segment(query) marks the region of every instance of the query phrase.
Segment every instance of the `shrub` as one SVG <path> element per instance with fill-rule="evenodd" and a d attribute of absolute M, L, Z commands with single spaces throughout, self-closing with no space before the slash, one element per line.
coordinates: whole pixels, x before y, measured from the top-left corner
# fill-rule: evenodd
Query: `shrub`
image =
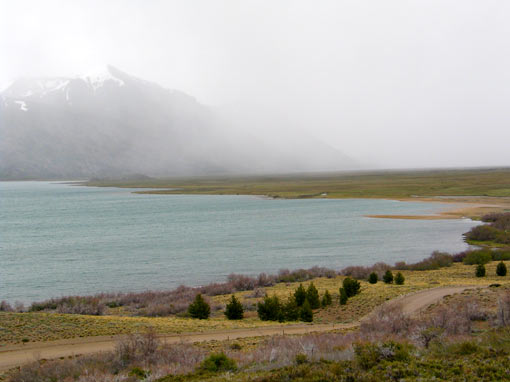
<path fill-rule="evenodd" d="M 356 280 L 349 277 L 348 277 L 343 280 L 343 289 L 347 295 L 347 297 L 352 297 L 359 293 L 361 287 L 360 282 Z"/>
<path fill-rule="evenodd" d="M 129 373 L 129 374 L 127 375 L 136 377 L 138 379 L 146 379 L 151 374 L 150 371 L 146 370 L 148 371 L 142 369 L 138 367 L 134 367 Z"/>
<path fill-rule="evenodd" d="M 263 302 L 259 302 L 257 305 L 257 312 L 260 320 L 267 321 L 283 321 L 283 314 L 281 305 L 280 301 L 276 295 L 270 297 L 266 295 L 264 298 Z"/>
<path fill-rule="evenodd" d="M 497 318 L 497 322 L 498 326 L 505 327 L 510 326 L 510 292 L 507 292 L 500 295 L 498 299 Z"/>
<path fill-rule="evenodd" d="M 434 251 L 429 257 L 418 262 L 413 264 L 406 264 L 405 262 L 395 263 L 395 269 L 402 270 L 415 270 L 419 271 L 428 270 L 433 270 L 451 266 L 453 262 L 453 256 L 447 253 L 436 251 Z"/>
<path fill-rule="evenodd" d="M 453 262 L 463 262 L 465 258 L 470 251 L 471 250 L 466 250 L 468 251 L 463 251 L 455 254 L 452 256 Z"/>
<path fill-rule="evenodd" d="M 3 300 L 0 303 L 0 312 L 13 312 L 14 310 L 10 304 L 7 301 Z"/>
<path fill-rule="evenodd" d="M 369 275 L 368 280 L 368 282 L 371 284 L 376 284 L 378 281 L 378 277 L 377 273 L 373 272 Z"/>
<path fill-rule="evenodd" d="M 289 321 L 297 321 L 299 318 L 300 310 L 293 296 L 292 295 L 282 307 L 282 312 L 284 320 Z"/>
<path fill-rule="evenodd" d="M 429 327 L 425 329 L 420 331 L 417 336 L 419 341 L 423 344 L 425 348 L 428 348 L 432 341 L 436 340 L 436 339 L 440 338 L 444 331 L 444 329 L 440 328 L 433 327 Z"/>
<path fill-rule="evenodd" d="M 233 371 L 237 370 L 237 366 L 234 360 L 229 358 L 222 352 L 220 353 L 213 353 L 208 357 L 204 359 L 200 366 L 200 371 L 215 372 Z"/>
<path fill-rule="evenodd" d="M 480 350 L 480 348 L 475 342 L 469 341 L 466 341 L 450 346 L 448 350 L 452 353 L 454 354 L 463 355 L 468 355 L 476 353 Z"/>
<path fill-rule="evenodd" d="M 474 227 L 468 232 L 465 235 L 468 240 L 483 241 L 491 241 L 495 240 L 498 236 L 499 230 L 489 225 L 480 225 L 475 227 Z"/>
<path fill-rule="evenodd" d="M 326 290 L 323 296 L 321 303 L 322 307 L 324 307 L 328 306 L 332 304 L 332 299 L 331 295 L 328 290 Z"/>
<path fill-rule="evenodd" d="M 232 295 L 230 302 L 226 305 L 225 316 L 230 320 L 238 320 L 243 319 L 244 314 L 244 310 L 242 305 L 239 300 L 234 296 L 236 295 Z"/>
<path fill-rule="evenodd" d="M 499 276 L 506 276 L 507 272 L 507 268 L 504 262 L 502 261 L 499 263 L 498 264 L 496 270 L 496 274 Z"/>
<path fill-rule="evenodd" d="M 392 274 L 391 270 L 387 270 L 383 277 L 383 281 L 387 284 L 389 284 L 393 283 L 393 272 Z"/>
<path fill-rule="evenodd" d="M 405 281 L 405 278 L 401 272 L 398 272 L 395 277 L 395 284 L 399 285 L 403 285 Z"/>
<path fill-rule="evenodd" d="M 340 305 L 345 305 L 347 303 L 348 297 L 348 296 L 344 288 L 340 288 L 339 291 L 339 301 Z"/>
<path fill-rule="evenodd" d="M 464 264 L 468 265 L 481 264 L 485 264 L 491 261 L 492 260 L 492 256 L 489 250 L 477 250 L 473 251 L 469 251 L 464 259 Z"/>
<path fill-rule="evenodd" d="M 188 310 L 189 315 L 194 318 L 201 319 L 205 319 L 209 318 L 210 312 L 210 306 L 204 299 L 200 293 L 198 294 L 197 294 L 194 301 L 189 305 Z"/>
<path fill-rule="evenodd" d="M 495 260 L 510 260 L 510 250 L 508 249 L 499 249 L 491 251 L 492 259 Z"/>
<path fill-rule="evenodd" d="M 367 370 L 370 369 L 382 361 L 400 361 L 404 362 L 410 360 L 410 356 L 408 348 L 403 344 L 392 341 L 390 341 L 379 345 L 371 343 L 363 344 L 358 343 L 354 344 L 355 361 L 361 369 Z"/>
<path fill-rule="evenodd" d="M 303 364 L 308 363 L 308 358 L 306 354 L 300 353 L 301 354 L 297 354 L 295 358 L 295 362 L 298 366 L 299 365 Z"/>
<path fill-rule="evenodd" d="M 475 273 L 476 277 L 484 277 L 486 274 L 486 269 L 484 265 L 482 264 L 478 264 L 480 265 L 477 265 Z"/>
<path fill-rule="evenodd" d="M 302 306 L 307 296 L 307 293 L 305 289 L 301 283 L 298 288 L 295 291 L 294 296 L 297 306 Z"/>
<path fill-rule="evenodd" d="M 310 303 L 309 304 L 308 300 L 305 300 L 300 310 L 300 319 L 305 322 L 312 322 L 313 320 L 313 312 Z"/>
<path fill-rule="evenodd" d="M 367 279 L 370 273 L 374 272 L 378 274 L 382 274 L 385 270 L 390 268 L 390 265 L 380 262 L 368 267 L 358 266 L 352 266 L 344 268 L 340 273 L 343 275 L 352 277 L 356 279 Z"/>
<path fill-rule="evenodd" d="M 318 291 L 312 282 L 310 284 L 307 289 L 306 294 L 306 301 L 307 299 L 312 309 L 316 309 L 320 307 L 320 300 Z"/>

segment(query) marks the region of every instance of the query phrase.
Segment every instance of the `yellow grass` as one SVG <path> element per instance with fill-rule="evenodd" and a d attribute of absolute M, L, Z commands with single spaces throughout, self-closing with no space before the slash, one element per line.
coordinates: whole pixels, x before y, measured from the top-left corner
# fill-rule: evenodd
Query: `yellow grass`
<path fill-rule="evenodd" d="M 160 333 L 173 333 L 196 332 L 274 325 L 286 325 L 273 322 L 265 322 L 258 319 L 254 310 L 246 313 L 247 318 L 241 321 L 228 321 L 220 310 L 207 320 L 197 320 L 189 318 L 169 317 L 158 318 L 138 317 L 69 315 L 52 313 L 0 313 L 0 344 L 20 343 L 24 339 L 31 341 L 44 341 L 68 338 L 119 334 L 142 331 L 151 326 Z M 424 289 L 443 286 L 470 285 L 486 286 L 493 283 L 497 283 L 510 285 L 510 276 L 500 277 L 495 275 L 496 261 L 486 265 L 488 277 L 478 278 L 474 276 L 475 267 L 456 263 L 450 267 L 431 271 L 402 271 L 406 279 L 405 285 L 387 285 L 380 281 L 375 285 L 361 280 L 361 293 L 349 300 L 347 305 L 341 307 L 338 302 L 338 290 L 341 286 L 344 277 L 340 276 L 331 279 L 321 278 L 312 280 L 321 295 L 328 289 L 333 297 L 333 305 L 315 312 L 314 323 L 335 323 L 356 321 L 379 305 L 390 299 Z M 300 283 L 281 283 L 264 289 L 270 295 L 275 294 L 284 299 L 288 297 Z M 255 304 L 262 299 L 250 297 L 254 291 L 235 293 L 244 303 Z M 216 303 L 224 303 L 229 299 L 230 295 L 212 297 Z M 308 281 L 303 285 L 308 286 Z M 510 267 L 510 261 L 506 265 Z"/>

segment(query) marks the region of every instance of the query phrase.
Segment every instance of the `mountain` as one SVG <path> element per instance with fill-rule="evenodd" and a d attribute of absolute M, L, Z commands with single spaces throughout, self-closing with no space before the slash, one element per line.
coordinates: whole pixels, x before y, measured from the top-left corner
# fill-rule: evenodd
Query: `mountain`
<path fill-rule="evenodd" d="M 66 179 L 126 176 L 132 174 L 145 174 L 151 176 L 180 176 L 214 174 L 339 170 L 354 166 L 353 162 L 329 146 L 303 140 L 299 148 L 288 147 L 282 148 L 254 134 L 241 133 L 220 118 L 212 111 L 190 96 L 135 77 L 110 66 L 104 75 L 72 78 L 63 77 L 19 79 L 0 94 L 0 179 Z"/>

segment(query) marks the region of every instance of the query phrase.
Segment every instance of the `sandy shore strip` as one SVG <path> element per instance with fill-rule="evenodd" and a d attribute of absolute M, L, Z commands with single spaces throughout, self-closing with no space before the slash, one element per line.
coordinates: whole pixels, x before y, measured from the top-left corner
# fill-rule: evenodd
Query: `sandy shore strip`
<path fill-rule="evenodd" d="M 410 201 L 442 203 L 445 207 L 439 210 L 436 214 L 424 215 L 403 215 L 383 214 L 365 215 L 365 217 L 391 219 L 424 220 L 458 219 L 467 218 L 475 219 L 492 212 L 506 212 L 510 211 L 510 198 L 504 197 L 468 196 L 453 196 L 451 197 L 440 196 L 436 197 L 419 197 L 400 199 L 395 199 L 401 201 Z"/>

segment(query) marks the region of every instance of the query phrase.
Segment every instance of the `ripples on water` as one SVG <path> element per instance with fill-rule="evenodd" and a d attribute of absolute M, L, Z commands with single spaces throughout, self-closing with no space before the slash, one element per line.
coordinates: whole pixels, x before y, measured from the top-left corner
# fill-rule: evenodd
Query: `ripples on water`
<path fill-rule="evenodd" d="M 213 281 L 223 281 L 229 273 L 257 274 L 261 272 L 275 273 L 282 268 L 292 269 L 317 265 L 338 268 L 350 265 L 366 265 L 381 261 L 392 263 L 402 260 L 410 262 L 420 260 L 436 249 L 453 252 L 466 249 L 461 234 L 477 223 L 467 220 L 402 220 L 365 218 L 366 214 L 431 214 L 441 208 L 441 204 L 362 199 L 330 200 L 326 199 L 272 200 L 248 196 L 148 195 L 132 194 L 130 189 L 80 187 L 44 182 L 0 182 L 0 300 L 28 302 L 61 295 L 93 293 L 104 291 L 131 291 L 172 288 L 181 284 L 198 285 Z"/>

